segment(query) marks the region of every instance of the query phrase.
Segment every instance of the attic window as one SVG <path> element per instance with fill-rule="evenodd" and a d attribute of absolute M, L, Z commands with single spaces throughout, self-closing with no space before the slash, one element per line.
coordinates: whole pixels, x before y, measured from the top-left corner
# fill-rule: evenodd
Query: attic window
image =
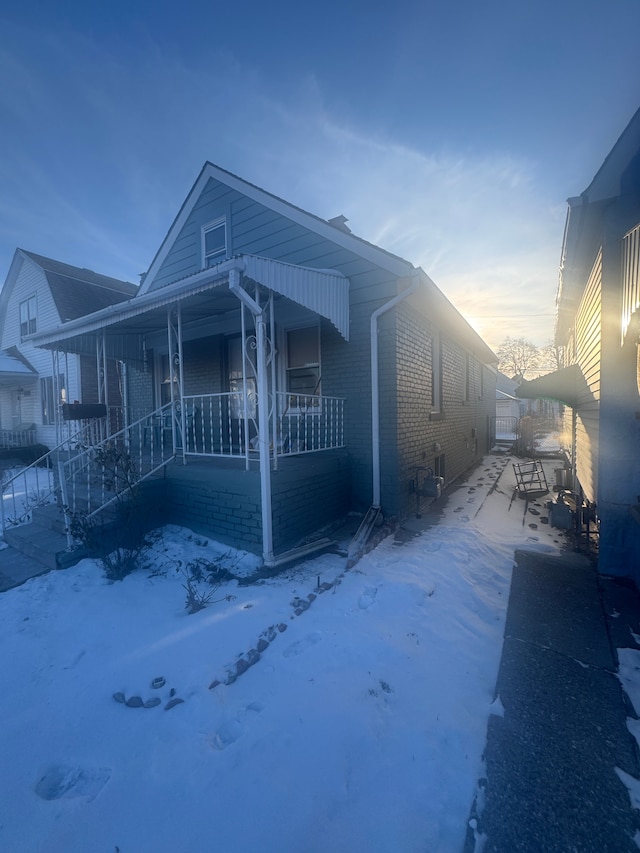
<path fill-rule="evenodd" d="M 203 227 L 203 268 L 207 268 L 212 266 L 225 258 L 227 249 L 226 240 L 226 220 L 223 218 Z"/>
<path fill-rule="evenodd" d="M 20 319 L 20 333 L 21 339 L 37 331 L 37 307 L 36 296 L 34 295 L 19 304 Z"/>

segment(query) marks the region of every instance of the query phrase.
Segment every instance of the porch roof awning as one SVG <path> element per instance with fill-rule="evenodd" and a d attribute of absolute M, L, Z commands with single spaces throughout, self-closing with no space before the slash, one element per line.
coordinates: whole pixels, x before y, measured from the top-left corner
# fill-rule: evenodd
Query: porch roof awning
<path fill-rule="evenodd" d="M 5 350 L 0 350 L 0 385 L 13 384 L 17 382 L 34 382 L 38 377 L 38 373 L 27 361 L 24 357 L 19 358 Z"/>
<path fill-rule="evenodd" d="M 190 302 L 196 312 L 203 299 L 217 291 L 216 301 L 220 303 L 220 314 L 238 306 L 238 299 L 222 286 L 228 283 L 231 271 L 238 271 L 246 279 L 251 280 L 293 301 L 330 321 L 344 338 L 348 340 L 349 324 L 349 280 L 341 273 L 331 270 L 319 270 L 250 255 L 240 255 L 163 287 L 137 295 L 128 300 L 66 323 L 56 329 L 32 335 L 29 339 L 36 346 L 65 349 L 65 342 L 93 335 L 100 330 L 115 327 L 120 334 L 137 336 L 159 329 L 167 320 L 161 321 L 158 311 L 174 304 Z"/>
<path fill-rule="evenodd" d="M 333 270 L 320 270 L 302 267 L 258 256 L 244 255 L 242 259 L 246 276 L 321 316 L 329 319 L 345 340 L 349 338 L 349 281 L 343 274 Z"/>
<path fill-rule="evenodd" d="M 574 409 L 592 397 L 592 393 L 579 366 L 574 364 L 535 379 L 523 381 L 517 388 L 515 392 L 518 397 L 526 399 L 550 399 L 559 401 Z"/>

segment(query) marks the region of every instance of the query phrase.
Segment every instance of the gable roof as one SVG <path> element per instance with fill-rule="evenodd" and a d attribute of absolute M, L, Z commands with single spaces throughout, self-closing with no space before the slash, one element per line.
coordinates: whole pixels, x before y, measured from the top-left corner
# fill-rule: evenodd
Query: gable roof
<path fill-rule="evenodd" d="M 39 255 L 19 248 L 21 253 L 42 267 L 62 323 L 67 322 L 130 298 L 137 293 L 138 287 L 131 283 L 100 274 L 85 268 L 80 268 Z"/>
<path fill-rule="evenodd" d="M 408 276 L 415 268 L 410 262 L 379 247 L 355 235 L 342 225 L 343 217 L 336 217 L 333 222 L 325 220 L 272 194 L 208 161 L 204 165 L 175 218 L 143 279 L 140 289 L 141 294 L 148 290 L 159 271 L 172 246 L 193 210 L 209 180 L 214 179 L 315 233 L 389 271 L 396 276 Z"/>

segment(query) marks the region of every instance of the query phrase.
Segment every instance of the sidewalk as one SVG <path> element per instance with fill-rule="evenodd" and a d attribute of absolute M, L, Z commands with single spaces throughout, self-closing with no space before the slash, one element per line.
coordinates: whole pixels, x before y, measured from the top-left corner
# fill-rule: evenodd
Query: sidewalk
<path fill-rule="evenodd" d="M 616 675 L 618 664 L 615 648 L 640 648 L 640 600 L 634 590 L 617 582 L 599 577 L 589 558 L 567 550 L 559 556 L 518 549 L 515 557 L 502 657 L 497 681 L 495 711 L 489 720 L 485 760 L 486 777 L 480 780 L 464 851 L 468 853 L 601 853 L 639 850 L 634 838 L 640 827 L 640 813 L 631 808 L 629 793 L 615 771 L 618 767 L 636 779 L 640 778 L 637 746 L 626 725 L 627 717 L 636 717 Z"/>
<path fill-rule="evenodd" d="M 31 578 L 41 575 L 49 571 L 48 567 L 8 546 L 0 549 L 0 593 L 20 585 Z"/>

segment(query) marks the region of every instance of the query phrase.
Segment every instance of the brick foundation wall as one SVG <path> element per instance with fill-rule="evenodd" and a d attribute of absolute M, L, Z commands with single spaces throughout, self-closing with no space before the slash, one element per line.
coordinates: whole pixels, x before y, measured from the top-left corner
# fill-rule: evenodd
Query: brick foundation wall
<path fill-rule="evenodd" d="M 340 452 L 329 452 L 315 455 L 313 460 L 301 460 L 305 468 L 305 476 L 301 477 L 295 466 L 272 472 L 272 502 L 274 549 L 276 553 L 294 545 L 330 523 L 344 517 L 349 510 L 351 497 L 350 482 L 350 470 L 348 454 Z"/>
<path fill-rule="evenodd" d="M 175 465 L 166 470 L 166 522 L 186 526 L 200 534 L 215 537 L 218 541 L 262 555 L 262 530 L 260 477 L 257 467 L 249 471 L 190 463 L 186 466 Z M 332 450 L 326 453 L 280 461 L 281 469 L 272 473 L 272 507 L 274 550 L 276 554 L 288 549 L 328 524 L 343 517 L 349 509 L 350 499 L 348 454 Z"/>

